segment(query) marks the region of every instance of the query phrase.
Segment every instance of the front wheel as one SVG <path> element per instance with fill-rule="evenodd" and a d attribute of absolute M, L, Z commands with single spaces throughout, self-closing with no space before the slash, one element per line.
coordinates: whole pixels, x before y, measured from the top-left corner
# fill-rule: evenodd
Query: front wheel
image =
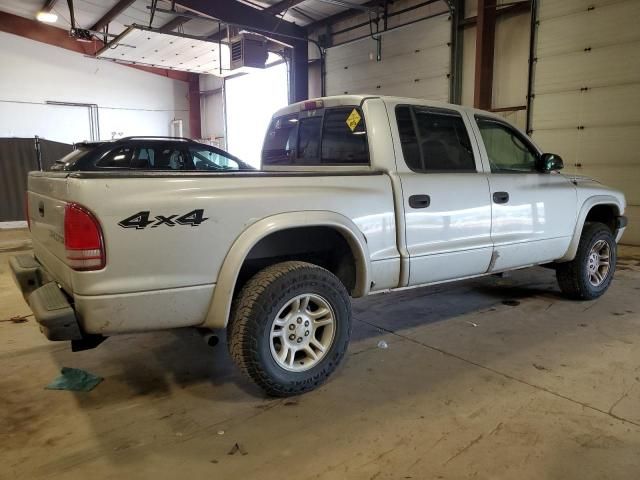
<path fill-rule="evenodd" d="M 230 354 L 242 371 L 271 396 L 288 396 L 303 393 L 319 386 L 336 368 L 345 354 L 351 331 L 351 308 L 349 296 L 344 286 L 337 277 L 325 269 L 305 262 L 292 261 L 272 265 L 259 272 L 246 283 L 234 303 L 232 318 L 227 331 Z"/>
<path fill-rule="evenodd" d="M 601 223 L 594 222 L 585 224 L 575 258 L 570 262 L 557 264 L 556 275 L 560 288 L 564 294 L 573 299 L 586 300 L 594 299 L 602 295 L 608 288 L 613 278 L 615 270 L 617 257 L 615 240 L 611 231 L 607 226 Z"/>

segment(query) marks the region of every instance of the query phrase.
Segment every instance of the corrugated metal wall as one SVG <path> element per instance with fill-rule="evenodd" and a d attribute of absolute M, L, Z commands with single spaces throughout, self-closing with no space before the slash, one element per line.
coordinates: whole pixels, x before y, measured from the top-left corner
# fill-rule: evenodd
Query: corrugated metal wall
<path fill-rule="evenodd" d="M 0 222 L 25 220 L 24 203 L 28 171 L 39 170 L 38 160 L 34 138 L 0 138 Z M 58 159 L 70 152 L 72 147 L 67 144 L 40 139 L 40 144 L 42 168 L 46 170 Z"/>
<path fill-rule="evenodd" d="M 617 1 L 613 0 L 541 0 L 539 8 L 532 113 L 532 136 L 543 149 L 558 153 L 565 159 L 566 172 L 589 176 L 624 191 L 628 204 L 629 226 L 623 239 L 624 243 L 640 244 L 640 123 L 640 27 L 640 2 L 636 0 Z"/>
<path fill-rule="evenodd" d="M 376 61 L 377 48 L 374 39 L 366 38 L 328 49 L 326 57 L 326 95 L 353 94 L 365 93 L 424 98 L 447 102 L 449 97 L 451 22 L 447 13 L 392 30 L 382 35 L 381 61 Z"/>

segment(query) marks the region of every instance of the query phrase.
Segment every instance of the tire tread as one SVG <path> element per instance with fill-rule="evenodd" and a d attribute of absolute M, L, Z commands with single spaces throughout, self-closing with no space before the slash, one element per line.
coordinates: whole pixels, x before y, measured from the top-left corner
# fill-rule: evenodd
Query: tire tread
<path fill-rule="evenodd" d="M 336 345 L 337 353 L 310 381 L 301 382 L 285 386 L 273 380 L 258 360 L 259 356 L 258 349 L 260 339 L 257 332 L 259 331 L 258 318 L 259 314 L 266 314 L 267 310 L 261 302 L 269 287 L 282 278 L 303 271 L 320 274 L 328 278 L 347 300 L 349 299 L 346 289 L 339 279 L 327 270 L 316 265 L 300 261 L 287 261 L 267 267 L 256 274 L 245 284 L 236 298 L 232 306 L 232 317 L 227 329 L 228 346 L 231 357 L 243 374 L 251 379 L 270 395 L 282 397 L 300 394 L 313 389 L 320 385 L 331 374 L 346 352 L 350 331 L 344 343 Z M 346 301 L 349 308 L 348 312 L 350 318 L 350 302 Z"/>

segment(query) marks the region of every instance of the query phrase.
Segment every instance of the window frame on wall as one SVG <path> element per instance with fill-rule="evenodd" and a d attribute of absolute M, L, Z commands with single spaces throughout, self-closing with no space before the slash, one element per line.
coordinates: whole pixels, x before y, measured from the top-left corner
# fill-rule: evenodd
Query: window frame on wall
<path fill-rule="evenodd" d="M 292 144 L 290 149 L 285 151 L 278 158 L 286 159 L 286 161 L 270 162 L 266 161 L 264 148 L 261 157 L 262 166 L 315 167 L 343 166 L 354 167 L 369 167 L 371 163 L 369 137 L 363 112 L 360 105 L 340 105 L 311 110 L 305 110 L 295 113 L 282 115 L 273 119 L 268 127 L 265 145 L 269 142 L 268 136 L 277 129 L 278 122 L 290 122 L 294 124 L 292 128 L 294 136 L 291 140 L 291 131 L 287 136 L 287 142 Z M 345 121 L 354 109 L 360 117 L 357 127 L 359 134 L 363 136 L 364 154 L 366 161 L 340 161 L 324 162 L 325 120 L 326 116 L 340 110 L 344 110 L 346 114 Z M 316 155 L 307 158 L 300 156 L 300 126 L 306 122 L 311 123 L 312 118 L 320 118 L 319 135 L 317 140 Z M 300 162 L 303 157 L 306 161 Z"/>
<path fill-rule="evenodd" d="M 490 173 L 495 174 L 537 174 L 541 173 L 537 167 L 537 160 L 540 155 L 539 151 L 528 137 L 508 123 L 500 119 L 485 115 L 475 114 L 474 119 L 484 150 L 485 150 Z M 528 152 L 533 158 L 533 163 L 530 170 L 519 170 L 498 168 L 494 168 L 494 164 L 492 163 L 487 144 L 482 134 L 482 129 L 481 122 L 486 122 L 495 124 L 512 135 L 520 141 Z"/>
<path fill-rule="evenodd" d="M 394 110 L 403 160 L 408 169 L 416 173 L 425 174 L 453 173 L 460 174 L 475 174 L 483 172 L 478 166 L 476 155 L 473 148 L 471 133 L 465 121 L 463 113 L 457 110 L 426 105 L 402 104 L 397 104 Z M 416 113 L 416 109 L 422 113 L 445 116 L 454 117 L 459 121 L 458 128 L 462 128 L 461 132 L 456 129 L 457 142 L 460 148 L 464 150 L 469 157 L 469 166 L 464 168 L 428 168 L 428 163 L 421 140 L 420 130 Z M 406 109 L 410 115 L 411 127 L 417 146 L 417 152 L 419 163 L 417 163 L 412 159 L 408 158 L 402 136 L 399 115 L 401 109 Z M 466 139 L 467 148 L 464 145 L 464 139 L 460 138 L 460 133 L 463 133 Z"/>

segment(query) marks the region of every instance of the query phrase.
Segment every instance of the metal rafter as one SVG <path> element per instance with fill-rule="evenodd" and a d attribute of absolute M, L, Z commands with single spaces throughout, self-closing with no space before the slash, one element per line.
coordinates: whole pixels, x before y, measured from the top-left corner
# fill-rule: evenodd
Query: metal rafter
<path fill-rule="evenodd" d="M 58 0 L 46 0 L 46 1 L 43 6 L 39 11 L 45 13 L 47 13 L 51 11 L 55 5 L 57 1 Z"/>
<path fill-rule="evenodd" d="M 95 23 L 89 30 L 100 31 L 125 10 L 135 2 L 135 0 L 119 0 L 116 4 Z"/>
<path fill-rule="evenodd" d="M 263 9 L 264 12 L 274 15 L 278 15 L 288 9 L 292 8 L 306 0 L 282 0 L 274 4 Z"/>
<path fill-rule="evenodd" d="M 176 0 L 175 4 L 180 8 L 201 14 L 219 20 L 223 23 L 242 25 L 249 30 L 254 29 L 259 33 L 292 46 L 293 50 L 291 62 L 290 91 L 292 101 L 299 101 L 308 98 L 308 44 L 306 28 L 301 27 L 269 13 L 249 6 L 233 0 L 217 0 L 213 2 L 209 0 Z"/>
<path fill-rule="evenodd" d="M 191 19 L 188 17 L 177 16 L 167 22 L 163 25 L 159 27 L 159 31 L 165 33 L 170 32 L 174 30 L 178 27 L 189 21 Z"/>

